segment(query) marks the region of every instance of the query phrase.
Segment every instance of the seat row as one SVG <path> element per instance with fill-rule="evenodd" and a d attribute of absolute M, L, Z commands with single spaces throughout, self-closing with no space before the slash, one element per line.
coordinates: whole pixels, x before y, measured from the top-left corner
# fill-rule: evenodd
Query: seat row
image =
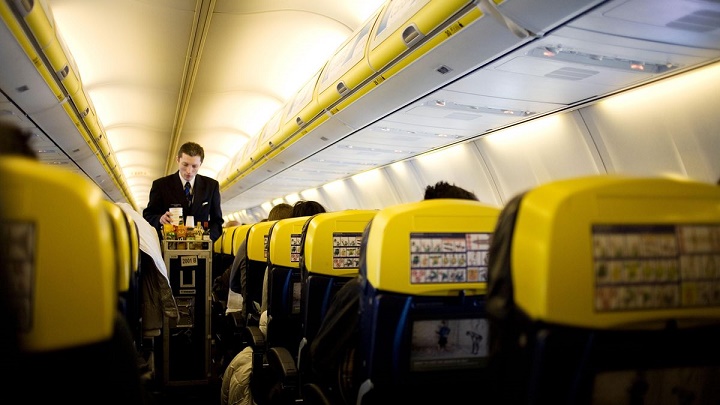
<path fill-rule="evenodd" d="M 4 156 L 0 158 L 0 169 L 4 173 L 3 191 L 0 195 L 1 217 L 3 283 L 7 280 L 4 301 L 11 309 L 13 319 L 6 323 L 7 330 L 17 330 L 17 368 L 9 367 L 8 371 L 18 378 L 17 387 L 33 384 L 35 380 L 29 377 L 39 372 L 52 373 L 52 390 L 31 389 L 33 401 L 65 399 L 75 403 L 143 403 L 147 399 L 137 366 L 137 351 L 142 329 L 139 282 L 140 256 L 138 233 L 135 222 L 117 205 L 105 199 L 101 190 L 94 184 L 69 171 L 53 168 L 28 157 Z"/>
<path fill-rule="evenodd" d="M 500 209 L 473 201 L 445 199 L 402 204 L 378 210 L 351 210 L 245 225 L 248 259 L 256 262 L 245 299 L 247 340 L 254 350 L 251 385 L 255 403 L 386 403 L 391 400 L 415 403 L 452 402 L 474 398 L 492 403 L 644 403 L 694 398 L 705 404 L 720 399 L 720 354 L 713 348 L 720 337 L 720 187 L 676 179 L 609 176 L 604 175 L 556 181 L 519 194 Z M 268 334 L 257 333 L 255 302 L 261 302 L 263 273 L 268 270 Z M 347 294 L 356 294 L 356 307 L 351 307 Z M 342 303 L 352 309 L 344 313 L 336 308 Z M 344 297 L 335 296 L 344 285 Z"/>

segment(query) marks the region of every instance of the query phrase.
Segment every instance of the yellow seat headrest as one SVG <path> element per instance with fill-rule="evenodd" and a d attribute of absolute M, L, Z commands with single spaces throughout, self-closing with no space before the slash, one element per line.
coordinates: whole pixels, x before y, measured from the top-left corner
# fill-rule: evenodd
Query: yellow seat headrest
<path fill-rule="evenodd" d="M 240 246 L 245 240 L 247 236 L 249 228 L 253 225 L 249 224 L 241 225 L 236 228 L 233 234 L 232 241 L 232 255 L 236 255 Z"/>
<path fill-rule="evenodd" d="M 84 345 L 107 340 L 112 336 L 118 301 L 118 269 L 111 220 L 103 200 L 103 191 L 86 179 L 67 170 L 48 166 L 32 159 L 16 157 L 0 157 L 0 169 L 4 174 L 4 189 L 0 196 L 4 243 L 8 244 L 10 265 L 13 270 L 15 298 L 20 306 L 22 323 L 21 342 L 28 351 L 40 352 Z"/>
<path fill-rule="evenodd" d="M 304 224 L 311 217 L 307 216 L 278 220 L 272 227 L 270 234 L 268 253 L 269 255 L 269 261 L 272 265 L 286 267 L 299 268 L 300 250 L 300 241 Z"/>
<path fill-rule="evenodd" d="M 367 238 L 365 260 L 367 281 L 380 290 L 416 295 L 456 295 L 463 290 L 467 295 L 487 293 L 487 256 L 491 237 L 501 209 L 472 200 L 450 199 L 434 199 L 397 205 L 380 210 L 373 218 Z"/>
<path fill-rule="evenodd" d="M 520 201 L 512 238 L 511 270 L 515 304 L 532 319 L 573 326 L 596 328 L 610 328 L 655 323 L 662 326 L 669 319 L 720 319 L 720 299 L 717 293 L 720 289 L 720 187 L 705 183 L 665 178 L 643 178 L 612 175 L 601 175 L 570 179 L 548 183 L 527 192 Z"/>
<path fill-rule="evenodd" d="M 358 274 L 363 231 L 372 218 L 377 214 L 378 210 L 345 210 L 314 216 L 307 225 L 304 253 L 304 265 L 309 274 L 321 274 L 331 276 L 354 276 Z"/>
<path fill-rule="evenodd" d="M 260 261 L 264 262 L 267 261 L 268 247 L 269 242 L 268 237 L 269 231 L 276 221 L 264 221 L 252 225 L 249 229 L 247 239 L 247 251 L 248 259 L 256 261 Z"/>
<path fill-rule="evenodd" d="M 129 290 L 131 277 L 134 270 L 132 261 L 137 257 L 137 253 L 132 251 L 133 247 L 128 221 L 131 221 L 120 207 L 110 201 L 104 200 L 103 205 L 107 210 L 111 223 L 113 229 L 112 234 L 115 246 L 116 254 L 118 278 L 118 291 L 125 292 Z M 138 246 L 137 240 L 133 245 Z"/>

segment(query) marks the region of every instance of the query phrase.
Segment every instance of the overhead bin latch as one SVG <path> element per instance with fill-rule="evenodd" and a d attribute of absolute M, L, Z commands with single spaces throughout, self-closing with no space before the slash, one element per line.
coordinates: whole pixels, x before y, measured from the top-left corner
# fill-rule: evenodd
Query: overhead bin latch
<path fill-rule="evenodd" d="M 520 38 L 535 37 L 535 34 L 522 27 L 500 12 L 495 4 L 493 0 L 480 0 L 480 7 L 485 13 L 490 15 L 502 24 L 506 26 L 513 34 Z"/>
<path fill-rule="evenodd" d="M 412 47 L 414 45 L 421 40 L 425 36 L 418 29 L 416 25 L 413 23 L 404 29 L 402 34 L 402 38 L 408 48 Z"/>
<path fill-rule="evenodd" d="M 58 77 L 59 77 L 61 81 L 65 79 L 69 74 L 69 67 L 66 63 L 66 65 L 64 65 L 62 69 L 58 70 L 56 73 Z"/>
<path fill-rule="evenodd" d="M 336 88 L 339 94 L 342 96 L 349 91 L 349 88 L 344 84 L 345 83 L 341 81 L 337 84 Z"/>

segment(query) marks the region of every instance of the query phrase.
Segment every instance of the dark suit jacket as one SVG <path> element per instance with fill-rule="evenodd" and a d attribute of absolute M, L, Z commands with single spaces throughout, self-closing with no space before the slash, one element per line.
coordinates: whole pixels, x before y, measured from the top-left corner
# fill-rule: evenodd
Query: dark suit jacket
<path fill-rule="evenodd" d="M 193 204 L 189 208 L 184 192 L 184 185 L 181 181 L 177 171 L 172 174 L 153 181 L 147 206 L 143 211 L 143 216 L 160 234 L 161 226 L 159 220 L 169 208 L 178 204 L 183 207 L 183 216 L 192 215 L 195 221 L 209 221 L 210 233 L 213 242 L 221 236 L 223 220 L 221 209 L 221 200 L 218 181 L 207 176 L 196 175 L 193 193 Z"/>

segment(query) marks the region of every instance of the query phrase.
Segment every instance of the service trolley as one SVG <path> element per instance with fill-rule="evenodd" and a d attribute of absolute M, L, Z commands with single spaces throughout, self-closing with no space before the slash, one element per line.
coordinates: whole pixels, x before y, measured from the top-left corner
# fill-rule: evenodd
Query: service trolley
<path fill-rule="evenodd" d="M 164 317 L 163 334 L 163 384 L 169 386 L 207 384 L 210 378 L 211 338 L 211 300 L 212 244 L 208 241 L 163 240 L 163 254 L 171 287 L 179 312 L 178 318 Z"/>

